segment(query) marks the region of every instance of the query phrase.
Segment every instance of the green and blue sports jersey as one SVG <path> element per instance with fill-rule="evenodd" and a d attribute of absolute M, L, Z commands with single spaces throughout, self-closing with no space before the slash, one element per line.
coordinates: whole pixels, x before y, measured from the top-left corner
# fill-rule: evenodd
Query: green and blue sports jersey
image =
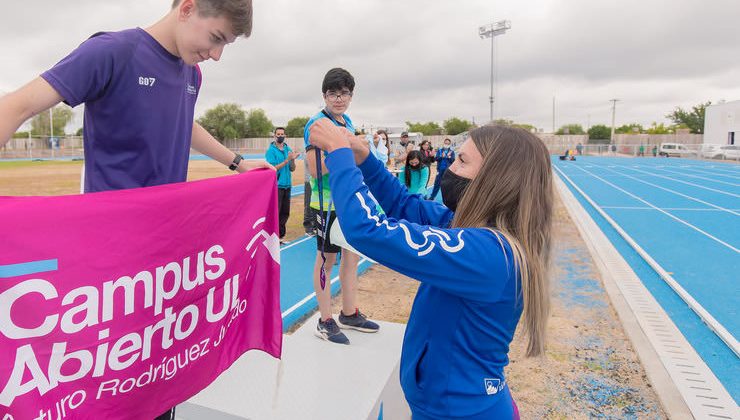
<path fill-rule="evenodd" d="M 322 178 L 322 197 L 324 205 L 324 211 L 330 211 L 334 209 L 333 204 L 330 209 L 331 194 L 329 176 L 325 173 Z M 307 147 L 310 145 L 309 139 L 310 133 L 309 127 L 318 120 L 324 118 L 329 118 L 323 112 L 319 112 L 310 119 L 306 124 L 304 128 L 304 146 Z M 311 186 L 311 198 L 310 207 L 314 209 L 319 209 L 320 205 L 318 191 L 318 184 L 317 180 L 312 178 L 310 182 Z M 355 130 L 352 121 L 348 115 L 344 114 L 342 116 L 345 122 L 345 127 L 354 135 Z M 342 125 L 332 118 L 332 122 L 338 126 Z M 309 153 L 316 153 L 313 151 L 309 151 Z"/>

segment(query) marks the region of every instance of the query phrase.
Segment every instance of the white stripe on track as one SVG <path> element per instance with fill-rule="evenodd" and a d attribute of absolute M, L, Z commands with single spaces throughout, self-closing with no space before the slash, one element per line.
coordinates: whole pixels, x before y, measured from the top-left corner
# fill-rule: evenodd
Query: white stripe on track
<path fill-rule="evenodd" d="M 630 168 L 626 168 L 631 170 L 640 172 L 651 176 L 663 178 L 676 182 L 682 183 L 688 185 L 703 189 L 704 189 L 722 194 L 728 195 L 733 197 L 740 198 L 740 195 L 729 192 L 708 187 L 702 185 L 680 180 L 663 175 L 658 174 L 642 170 Z"/>
<path fill-rule="evenodd" d="M 316 296 L 316 292 L 312 292 L 312 293 L 308 295 L 292 306 L 284 311 L 281 315 L 282 318 L 284 318 L 296 310 L 311 299 Z M 329 283 L 329 287 L 339 280 L 339 276 L 338 275 L 331 279 Z M 362 258 L 358 263 L 358 267 L 365 262 L 371 262 L 366 258 Z"/>
<path fill-rule="evenodd" d="M 605 169 L 621 176 L 627 177 L 634 180 L 651 186 L 671 193 L 700 203 L 716 209 L 730 213 L 736 216 L 740 216 L 740 213 L 736 212 L 714 204 L 702 200 L 662 186 L 643 180 L 633 176 L 616 171 L 612 169 L 602 167 L 601 169 Z"/>
<path fill-rule="evenodd" d="M 663 210 L 649 202 L 626 190 L 578 166 L 573 166 L 580 170 L 587 173 L 618 190 L 644 203 L 677 221 L 717 242 L 737 253 L 740 253 L 740 249 L 737 248 L 708 233 L 701 229 L 668 212 Z"/>
<path fill-rule="evenodd" d="M 740 356 L 740 345 L 733 335 L 720 323 L 700 304 L 661 266 L 618 224 L 597 204 L 581 189 L 557 166 L 553 166 L 573 187 L 577 191 L 590 203 L 593 207 L 617 232 L 656 272 L 688 305 L 713 332 L 738 356 Z"/>

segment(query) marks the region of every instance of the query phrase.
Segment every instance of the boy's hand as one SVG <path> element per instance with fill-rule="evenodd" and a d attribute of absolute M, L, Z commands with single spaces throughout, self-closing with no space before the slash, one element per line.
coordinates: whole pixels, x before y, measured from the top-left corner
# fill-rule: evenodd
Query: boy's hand
<path fill-rule="evenodd" d="M 300 152 L 291 152 L 290 154 L 289 152 L 288 159 L 291 160 L 295 160 L 299 155 L 300 157 Z"/>

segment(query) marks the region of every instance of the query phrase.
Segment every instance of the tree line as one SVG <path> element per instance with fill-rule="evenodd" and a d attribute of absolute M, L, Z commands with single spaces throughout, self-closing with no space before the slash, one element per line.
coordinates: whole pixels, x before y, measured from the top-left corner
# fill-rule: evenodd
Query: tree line
<path fill-rule="evenodd" d="M 197 121 L 201 125 L 216 138 L 222 142 L 230 139 L 271 136 L 275 126 L 264 110 L 259 108 L 246 110 L 236 103 L 224 103 L 207 110 Z M 704 126 L 705 109 L 712 103 L 708 101 L 686 109 L 678 107 L 665 116 L 674 123 L 669 125 L 653 122 L 648 128 L 636 123 L 624 124 L 614 129 L 616 134 L 670 134 L 679 129 L 688 129 L 691 133 L 702 134 Z M 30 132 L 17 132 L 14 137 L 28 137 L 64 136 L 66 127 L 73 117 L 72 109 L 64 105 L 53 107 L 51 114 L 53 124 L 49 124 L 50 112 L 41 113 L 32 118 Z M 456 117 L 451 117 L 440 124 L 434 121 L 422 122 L 406 121 L 407 131 L 419 132 L 425 135 L 458 135 L 476 126 L 473 122 Z M 604 124 L 593 125 L 586 130 L 579 124 L 566 124 L 557 129 L 556 134 L 588 135 L 590 139 L 609 139 L 611 135 L 611 128 Z M 310 117 L 294 117 L 285 124 L 286 136 L 291 137 L 302 137 L 304 128 Z M 494 123 L 522 128 L 533 132 L 537 130 L 535 126 L 525 123 L 520 123 L 505 119 L 497 119 Z M 82 136 L 82 127 L 75 133 Z M 49 131 L 53 125 L 53 134 Z"/>

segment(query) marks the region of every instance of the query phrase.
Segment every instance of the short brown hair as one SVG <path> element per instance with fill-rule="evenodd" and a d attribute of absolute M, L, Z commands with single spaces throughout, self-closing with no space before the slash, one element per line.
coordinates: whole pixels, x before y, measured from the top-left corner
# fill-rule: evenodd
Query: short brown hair
<path fill-rule="evenodd" d="M 235 36 L 242 36 L 247 37 L 251 36 L 253 15 L 252 0 L 194 0 L 199 16 L 204 17 L 217 17 L 224 16 L 232 23 L 232 31 Z M 173 9 L 179 5 L 182 0 L 174 0 L 172 6 Z"/>

